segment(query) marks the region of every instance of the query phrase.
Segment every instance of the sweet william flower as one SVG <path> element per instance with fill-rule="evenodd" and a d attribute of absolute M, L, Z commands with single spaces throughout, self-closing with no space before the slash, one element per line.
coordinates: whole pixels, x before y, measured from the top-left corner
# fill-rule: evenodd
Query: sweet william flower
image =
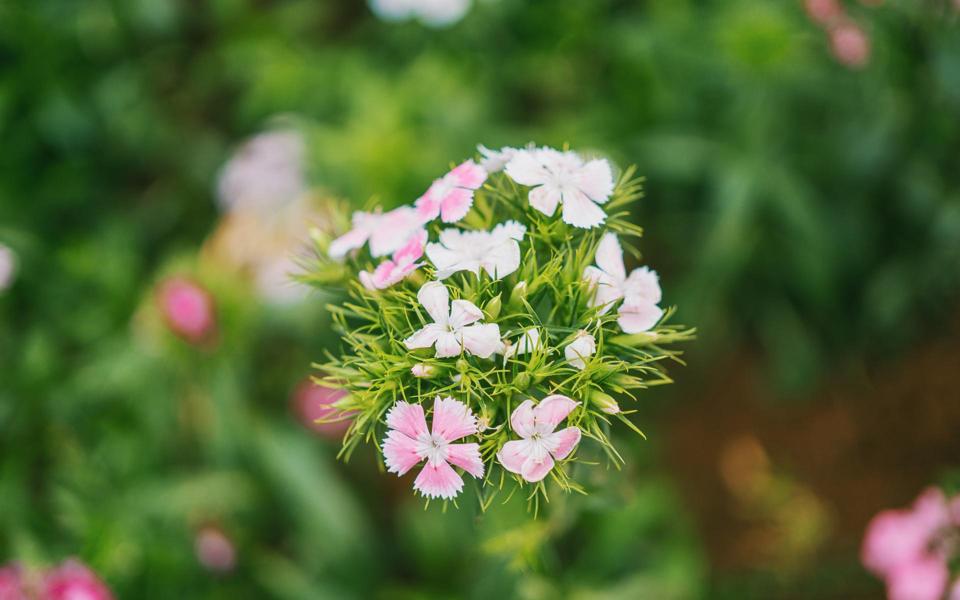
<path fill-rule="evenodd" d="M 46 600 L 113 600 L 113 595 L 104 583 L 88 568 L 76 559 L 68 559 L 54 569 L 47 572 L 43 578 L 41 599 Z"/>
<path fill-rule="evenodd" d="M 405 245 L 413 235 L 423 228 L 423 222 L 413 207 L 403 206 L 385 213 L 356 211 L 352 217 L 353 229 L 333 241 L 328 248 L 328 254 L 331 258 L 338 259 L 342 258 L 350 251 L 361 247 L 369 241 L 370 254 L 375 258 L 393 253 Z"/>
<path fill-rule="evenodd" d="M 473 203 L 474 191 L 482 185 L 487 177 L 487 172 L 471 159 L 462 163 L 440 179 L 435 180 L 425 193 L 415 203 L 417 214 L 423 222 L 431 221 L 439 216 L 444 223 L 451 223 L 461 220 L 467 214 Z"/>
<path fill-rule="evenodd" d="M 608 312 L 619 299 L 624 301 L 619 311 L 618 322 L 622 330 L 627 333 L 638 333 L 647 331 L 657 324 L 664 313 L 658 304 L 663 297 L 656 272 L 645 267 L 636 268 L 627 276 L 623 259 L 623 252 L 616 234 L 608 233 L 603 236 L 597 250 L 595 258 L 596 266 L 588 266 L 585 270 L 583 276 L 595 289 L 590 305 L 600 307 L 600 314 Z"/>
<path fill-rule="evenodd" d="M 865 567 L 880 577 L 884 577 L 898 567 L 904 564 L 914 562 L 925 553 L 938 531 L 950 524 L 950 515 L 946 499 L 941 491 L 935 488 L 928 488 L 916 500 L 910 509 L 902 510 L 886 510 L 877 514 L 868 525 L 861 551 L 861 560 Z"/>
<path fill-rule="evenodd" d="M 607 215 L 598 205 L 608 201 L 615 187 L 611 169 L 607 160 L 597 159 L 585 162 L 574 152 L 561 152 L 548 148 L 517 151 L 506 165 L 504 172 L 517 183 L 532 187 L 529 193 L 530 205 L 547 216 L 553 215 L 558 205 L 562 203 L 562 221 L 580 228 L 593 228 L 603 223 Z"/>
<path fill-rule="evenodd" d="M 478 431 L 476 418 L 465 404 L 450 397 L 442 399 L 438 396 L 434 401 L 432 417 L 432 428 L 428 430 L 422 406 L 401 401 L 396 403 L 387 416 L 386 422 L 389 430 L 383 445 L 383 454 L 388 471 L 402 476 L 422 461 L 426 463 L 414 481 L 414 488 L 427 498 L 451 499 L 457 496 L 463 488 L 463 480 L 451 465 L 461 468 L 475 478 L 482 478 L 484 470 L 478 443 L 452 443 Z"/>
<path fill-rule="evenodd" d="M 490 174 L 502 171 L 506 165 L 520 149 L 511 147 L 504 147 L 498 150 L 493 150 L 481 144 L 477 146 L 477 150 L 481 154 L 482 158 L 480 165 Z"/>
<path fill-rule="evenodd" d="M 330 440 L 340 441 L 350 425 L 351 421 L 349 413 L 342 413 L 332 405 L 346 396 L 346 391 L 318 385 L 308 379 L 299 384 L 293 394 L 293 409 L 302 424 L 309 429 Z"/>
<path fill-rule="evenodd" d="M 28 600 L 24 584 L 22 569 L 17 563 L 13 563 L 0 567 L 0 600 Z"/>
<path fill-rule="evenodd" d="M 948 566 L 942 557 L 926 556 L 898 566 L 888 573 L 886 579 L 888 600 L 941 600 L 950 576 Z"/>
<path fill-rule="evenodd" d="M 174 277 L 163 282 L 158 289 L 157 298 L 160 310 L 170 330 L 183 339 L 194 344 L 200 344 L 210 339 L 216 327 L 216 320 L 213 300 L 207 291 L 194 282 L 182 277 Z"/>
<path fill-rule="evenodd" d="M 449 292 L 441 282 L 428 282 L 422 286 L 418 293 L 418 299 L 434 322 L 425 326 L 406 339 L 403 344 L 409 349 L 427 348 L 435 345 L 437 357 L 441 358 L 457 356 L 463 350 L 481 358 L 487 358 L 501 347 L 500 333 L 498 325 L 477 323 L 483 316 L 482 311 L 471 302 L 464 300 L 449 301 Z"/>
<path fill-rule="evenodd" d="M 427 244 L 426 251 L 427 256 L 436 267 L 438 279 L 444 279 L 459 271 L 469 271 L 478 276 L 482 269 L 495 280 L 508 276 L 517 270 L 520 264 L 520 250 L 518 242 L 523 240 L 526 230 L 524 226 L 514 221 L 509 221 L 498 225 L 491 232 L 479 231 L 463 231 L 456 229 L 446 229 L 440 233 L 438 243 Z"/>
<path fill-rule="evenodd" d="M 403 280 L 417 269 L 421 263 L 417 262 L 423 255 L 428 233 L 424 230 L 420 230 L 411 236 L 410 240 L 401 248 L 394 253 L 391 259 L 383 261 L 373 272 L 364 271 L 359 274 L 360 281 L 368 290 L 381 290 L 394 285 Z"/>
<path fill-rule="evenodd" d="M 596 342 L 593 335 L 583 330 L 580 330 L 574 340 L 564 348 L 564 354 L 567 361 L 570 365 L 580 370 L 584 369 L 586 365 L 586 360 L 591 356 L 596 353 Z"/>
<path fill-rule="evenodd" d="M 522 439 L 507 442 L 497 454 L 497 458 L 506 470 L 518 474 L 527 482 L 538 482 L 545 478 L 555 465 L 555 460 L 565 460 L 581 440 L 581 430 L 573 425 L 560 431 L 555 431 L 557 427 L 579 403 L 563 395 L 551 395 L 535 405 L 531 399 L 525 401 L 513 411 L 510 419 L 511 427 Z"/>
<path fill-rule="evenodd" d="M 198 561 L 204 568 L 216 573 L 225 573 L 233 570 L 236 564 L 236 551 L 232 541 L 220 528 L 210 525 L 200 528 L 195 537 L 194 550 Z"/>

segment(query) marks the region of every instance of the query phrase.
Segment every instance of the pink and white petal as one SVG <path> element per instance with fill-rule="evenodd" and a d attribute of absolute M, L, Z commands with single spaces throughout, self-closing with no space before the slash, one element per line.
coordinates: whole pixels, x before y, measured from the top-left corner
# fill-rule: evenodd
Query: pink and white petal
<path fill-rule="evenodd" d="M 377 257 L 392 254 L 408 242 L 410 235 L 422 226 L 422 221 L 412 207 L 403 206 L 382 215 L 372 226 L 370 241 L 370 251 L 372 256 Z"/>
<path fill-rule="evenodd" d="M 560 190 L 549 184 L 545 184 L 531 189 L 528 196 L 530 205 L 534 208 L 547 216 L 551 216 L 555 213 L 557 206 L 560 202 L 561 198 Z"/>
<path fill-rule="evenodd" d="M 472 207 L 474 194 L 473 190 L 462 188 L 454 188 L 443 199 L 441 205 L 441 220 L 446 223 L 451 223 L 456 222 L 464 218 Z"/>
<path fill-rule="evenodd" d="M 521 477 L 527 481 L 533 483 L 538 482 L 544 479 L 554 466 L 555 462 L 551 455 L 545 451 L 541 453 L 534 452 L 523 464 L 521 470 Z"/>
<path fill-rule="evenodd" d="M 648 331 L 656 325 L 663 315 L 663 310 L 655 304 L 642 304 L 638 305 L 622 305 L 619 311 L 618 323 L 623 331 L 628 334 L 640 333 Z"/>
<path fill-rule="evenodd" d="M 476 478 L 483 478 L 484 471 L 484 467 L 479 448 L 478 443 L 469 443 L 467 444 L 452 444 L 447 447 L 447 458 L 448 462 L 455 466 L 462 468 Z"/>
<path fill-rule="evenodd" d="M 519 150 L 513 155 L 504 168 L 504 172 L 515 182 L 523 185 L 530 186 L 540 185 L 546 182 L 549 178 L 549 174 L 535 153 L 527 150 Z"/>
<path fill-rule="evenodd" d="M 483 315 L 482 311 L 475 305 L 471 302 L 461 299 L 452 301 L 448 323 L 453 329 L 460 329 L 482 319 Z"/>
<path fill-rule="evenodd" d="M 328 254 L 331 258 L 338 259 L 342 258 L 350 251 L 360 247 L 369 239 L 370 235 L 369 230 L 356 228 L 337 238 L 331 243 L 328 249 Z"/>
<path fill-rule="evenodd" d="M 535 405 L 532 400 L 527 399 L 516 408 L 511 415 L 510 419 L 512 428 L 521 438 L 530 438 L 535 432 L 536 421 L 534 409 Z"/>
<path fill-rule="evenodd" d="M 577 407 L 580 403 L 564 395 L 555 394 L 545 398 L 533 409 L 535 421 L 535 427 L 536 431 L 542 434 L 553 432 L 557 425 L 565 419 L 573 409 Z"/>
<path fill-rule="evenodd" d="M 404 345 L 411 350 L 430 347 L 437 343 L 439 337 L 447 332 L 443 326 L 435 324 L 429 324 L 416 332 L 412 335 L 404 340 Z"/>
<path fill-rule="evenodd" d="M 414 205 L 418 218 L 424 223 L 431 221 L 440 215 L 441 205 L 442 198 L 438 196 L 437 191 L 440 183 L 434 182 L 426 192 L 419 198 L 415 201 Z"/>
<path fill-rule="evenodd" d="M 623 251 L 616 234 L 608 232 L 602 238 L 597 248 L 595 259 L 597 266 L 612 277 L 617 281 L 624 281 L 626 277 L 623 256 Z"/>
<path fill-rule="evenodd" d="M 413 263 L 421 258 L 424 253 L 424 249 L 427 239 L 427 233 L 425 229 L 419 229 L 411 235 L 410 239 L 394 254 L 393 259 L 398 265 Z"/>
<path fill-rule="evenodd" d="M 358 278 L 363 286 L 368 290 L 375 291 L 380 289 L 375 282 L 374 278 L 374 274 L 368 271 L 363 271 L 358 274 Z"/>
<path fill-rule="evenodd" d="M 423 459 L 417 452 L 417 442 L 398 430 L 392 429 L 388 433 L 384 441 L 382 449 L 387 470 L 400 476 L 406 473 Z"/>
<path fill-rule="evenodd" d="M 482 358 L 488 358 L 502 347 L 502 341 L 498 324 L 474 324 L 462 329 L 461 332 L 464 348 L 473 355 Z"/>
<path fill-rule="evenodd" d="M 414 483 L 414 489 L 420 492 L 424 497 L 433 498 L 452 499 L 458 495 L 463 487 L 463 480 L 446 461 L 440 461 L 435 463 L 427 463 L 420 472 Z"/>
<path fill-rule="evenodd" d="M 574 190 L 563 194 L 562 203 L 563 201 L 562 219 L 564 222 L 579 228 L 592 228 L 598 226 L 604 222 L 606 215 L 604 211 L 584 194 L 578 190 Z"/>
<path fill-rule="evenodd" d="M 513 473 L 520 474 L 525 463 L 529 458 L 532 451 L 532 442 L 525 440 L 515 440 L 505 443 L 497 454 L 497 458 L 501 465 L 507 470 Z"/>
<path fill-rule="evenodd" d="M 477 189 L 484 183 L 487 177 L 487 173 L 485 169 L 472 160 L 468 160 L 455 167 L 451 172 L 459 186 L 470 189 Z"/>
<path fill-rule="evenodd" d="M 577 427 L 569 427 L 552 434 L 545 440 L 548 449 L 556 460 L 563 460 L 569 455 L 578 444 L 582 435 L 581 430 Z"/>
<path fill-rule="evenodd" d="M 454 268 L 460 263 L 463 256 L 460 252 L 453 251 L 437 243 L 431 243 L 426 245 L 426 255 L 436 268 L 438 279 L 444 279 L 459 269 Z"/>
<path fill-rule="evenodd" d="M 647 267 L 640 267 L 632 271 L 623 286 L 625 299 L 625 303 L 630 304 L 636 304 L 649 303 L 658 304 L 662 298 L 662 293 L 657 272 Z"/>
<path fill-rule="evenodd" d="M 610 310 L 616 301 L 623 297 L 621 289 L 617 282 L 612 276 L 596 267 L 592 266 L 587 266 L 584 271 L 584 279 L 590 282 L 594 289 L 594 295 L 590 301 L 590 306 L 595 307 L 602 307 L 599 314 L 604 314 Z"/>
<path fill-rule="evenodd" d="M 445 358 L 459 356 L 462 349 L 461 338 L 454 333 L 449 331 L 444 331 L 438 335 L 436 342 L 436 351 L 435 356 L 439 358 Z"/>
<path fill-rule="evenodd" d="M 449 293 L 444 284 L 436 281 L 432 281 L 424 284 L 420 289 L 417 296 L 420 303 L 426 310 L 435 323 L 441 325 L 447 325 L 449 317 Z"/>
<path fill-rule="evenodd" d="M 608 201 L 614 190 L 614 182 L 611 167 L 608 161 L 604 159 L 596 159 L 588 162 L 582 167 L 579 173 L 579 180 L 578 184 L 581 190 L 593 201 L 602 204 Z"/>
<path fill-rule="evenodd" d="M 428 433 L 428 430 L 424 414 L 423 407 L 419 404 L 413 404 L 403 401 L 397 401 L 387 414 L 386 421 L 388 428 L 401 432 L 413 440 L 416 440 L 420 435 Z"/>
<path fill-rule="evenodd" d="M 434 403 L 432 421 L 432 435 L 440 437 L 448 442 L 453 442 L 463 437 L 477 433 L 477 421 L 469 408 L 463 403 L 450 397 L 441 399 L 438 395 Z"/>

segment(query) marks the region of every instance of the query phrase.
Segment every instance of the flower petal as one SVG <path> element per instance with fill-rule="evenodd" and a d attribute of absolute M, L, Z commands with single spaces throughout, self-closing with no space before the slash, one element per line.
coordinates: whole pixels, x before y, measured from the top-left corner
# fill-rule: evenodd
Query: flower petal
<path fill-rule="evenodd" d="M 501 465 L 507 470 L 513 473 L 520 474 L 523 466 L 529 457 L 532 451 L 532 443 L 525 439 L 521 440 L 515 440 L 505 443 L 497 454 L 497 458 Z"/>
<path fill-rule="evenodd" d="M 417 442 L 398 430 L 392 428 L 384 441 L 382 449 L 387 470 L 400 476 L 406 473 L 423 459 L 417 452 Z"/>
<path fill-rule="evenodd" d="M 562 460 L 566 458 L 578 444 L 582 435 L 581 430 L 577 427 L 568 427 L 547 437 L 545 441 L 548 449 L 555 459 Z"/>
<path fill-rule="evenodd" d="M 435 344 L 440 336 L 446 332 L 443 326 L 434 323 L 427 325 L 404 340 L 404 345 L 410 350 L 430 347 Z"/>
<path fill-rule="evenodd" d="M 537 156 L 536 151 L 520 150 L 515 152 L 504 168 L 504 172 L 515 182 L 523 185 L 530 186 L 540 185 L 546 182 L 549 178 L 549 174 Z"/>
<path fill-rule="evenodd" d="M 424 253 L 424 246 L 427 240 L 428 235 L 425 229 L 420 229 L 411 235 L 405 245 L 396 251 L 393 256 L 393 261 L 399 265 L 403 265 L 413 263 L 422 257 Z"/>
<path fill-rule="evenodd" d="M 567 361 L 570 365 L 578 369 L 583 370 L 586 366 L 586 362 L 596 351 L 596 342 L 593 336 L 582 329 L 575 339 L 564 348 L 564 354 Z"/>
<path fill-rule="evenodd" d="M 521 438 L 528 438 L 532 436 L 535 431 L 535 424 L 534 402 L 528 398 L 514 410 L 510 417 L 511 427 Z"/>
<path fill-rule="evenodd" d="M 662 300 L 662 293 L 657 272 L 646 267 L 641 267 L 633 270 L 625 281 L 623 287 L 623 291 L 625 299 L 625 303 L 630 304 L 652 303 L 657 304 Z"/>
<path fill-rule="evenodd" d="M 461 338 L 452 332 L 446 331 L 442 331 L 438 336 L 436 342 L 436 351 L 435 356 L 439 358 L 446 358 L 460 355 L 462 349 Z"/>
<path fill-rule="evenodd" d="M 578 190 L 564 191 L 562 200 L 563 204 L 562 218 L 564 222 L 579 228 L 593 228 L 603 223 L 606 217 L 605 212 L 582 192 Z M 531 205 L 532 203 L 532 192 L 531 194 Z"/>
<path fill-rule="evenodd" d="M 552 456 L 541 446 L 534 445 L 534 450 L 522 466 L 521 471 L 521 477 L 527 481 L 533 483 L 538 482 L 544 479 L 554 466 L 555 462 Z M 537 448 L 542 448 L 538 452 Z"/>
<path fill-rule="evenodd" d="M 590 282 L 593 288 L 594 294 L 590 301 L 590 306 L 595 307 L 601 307 L 600 314 L 604 314 L 610 310 L 615 302 L 623 297 L 623 292 L 614 277 L 599 268 L 592 266 L 587 266 L 584 271 L 584 280 Z"/>
<path fill-rule="evenodd" d="M 479 165 L 472 160 L 468 160 L 455 167 L 451 172 L 460 187 L 471 189 L 477 189 L 483 184 L 487 177 L 487 173 L 484 168 Z"/>
<path fill-rule="evenodd" d="M 370 231 L 365 229 L 356 228 L 335 239 L 328 248 L 328 254 L 331 258 L 338 259 L 342 258 L 351 250 L 361 247 L 370 238 Z"/>
<path fill-rule="evenodd" d="M 614 189 L 614 182 L 610 165 L 608 161 L 604 159 L 596 159 L 588 162 L 579 170 L 578 187 L 593 201 L 601 204 L 608 201 Z"/>
<path fill-rule="evenodd" d="M 432 281 L 424 284 L 420 289 L 417 296 L 420 303 L 426 310 L 435 323 L 442 325 L 447 325 L 449 316 L 449 293 L 444 284 L 436 281 Z"/>
<path fill-rule="evenodd" d="M 378 217 L 370 226 L 370 252 L 372 256 L 377 257 L 393 253 L 404 245 L 409 239 L 411 234 L 422 227 L 422 222 L 414 208 L 407 206 L 402 206 Z"/>
<path fill-rule="evenodd" d="M 476 419 L 468 407 L 463 403 L 450 397 L 441 399 L 438 395 L 434 403 L 432 421 L 432 435 L 441 437 L 448 442 L 455 441 L 463 437 L 477 433 L 477 423 Z"/>
<path fill-rule="evenodd" d="M 483 478 L 484 471 L 484 467 L 479 448 L 479 444 L 475 443 L 467 444 L 452 444 L 447 447 L 447 458 L 448 462 L 455 466 L 462 468 L 476 478 Z"/>
<path fill-rule="evenodd" d="M 645 332 L 654 327 L 659 321 L 663 315 L 663 310 L 655 304 L 625 305 L 621 306 L 619 312 L 618 323 L 623 331 L 629 334 Z"/>
<path fill-rule="evenodd" d="M 414 489 L 420 492 L 424 497 L 433 498 L 454 499 L 463 488 L 463 480 L 446 461 L 440 461 L 436 463 L 427 463 L 417 477 L 414 483 Z"/>
<path fill-rule="evenodd" d="M 500 279 L 509 275 L 519 269 L 521 259 L 519 245 L 514 239 L 509 239 L 504 242 L 490 248 L 483 263 L 483 267 L 493 279 Z"/>
<path fill-rule="evenodd" d="M 429 243 L 426 247 L 426 255 L 436 268 L 438 278 L 443 279 L 462 269 L 456 268 L 460 263 L 462 257 L 461 253 L 449 249 L 438 243 Z M 477 268 L 479 271 L 479 264 Z"/>
<path fill-rule="evenodd" d="M 565 419 L 569 414 L 579 403 L 564 395 L 555 394 L 545 398 L 533 409 L 535 421 L 535 427 L 538 432 L 542 434 L 553 432 L 557 425 Z"/>
<path fill-rule="evenodd" d="M 464 327 L 482 319 L 483 315 L 482 311 L 474 304 L 465 300 L 460 299 L 452 301 L 448 325 L 452 328 L 456 330 Z"/>
<path fill-rule="evenodd" d="M 530 205 L 534 208 L 547 216 L 553 215 L 561 199 L 561 195 L 560 190 L 550 184 L 546 184 L 531 189 L 528 196 Z"/>
<path fill-rule="evenodd" d="M 470 209 L 473 203 L 474 191 L 462 188 L 454 188 L 442 199 L 440 215 L 443 222 L 448 223 L 457 222 L 466 216 Z"/>
<path fill-rule="evenodd" d="M 464 348 L 472 354 L 480 358 L 488 358 L 502 347 L 502 343 L 500 333 L 499 326 L 495 324 L 475 324 L 461 329 Z"/>
<path fill-rule="evenodd" d="M 420 404 L 412 404 L 405 401 L 397 401 L 387 414 L 386 421 L 388 428 L 401 432 L 415 441 L 419 436 L 428 432 L 423 409 Z"/>
<path fill-rule="evenodd" d="M 607 232 L 602 238 L 597 248 L 595 260 L 598 267 L 619 282 L 625 280 L 626 276 L 623 257 L 623 251 L 616 234 Z"/>

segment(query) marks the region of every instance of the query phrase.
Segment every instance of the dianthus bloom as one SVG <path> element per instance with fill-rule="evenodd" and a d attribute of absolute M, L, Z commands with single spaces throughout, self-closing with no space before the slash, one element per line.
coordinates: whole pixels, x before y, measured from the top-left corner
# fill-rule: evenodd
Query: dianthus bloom
<path fill-rule="evenodd" d="M 520 224 L 512 221 L 497 225 L 492 231 L 463 231 L 455 229 L 446 229 L 439 234 L 439 243 L 432 243 L 427 246 L 426 253 L 437 269 L 437 278 L 444 279 L 459 271 L 469 271 L 479 276 L 481 269 L 496 280 L 507 276 L 518 270 L 520 263 L 520 255 L 519 242 L 523 240 L 526 228 Z"/>
<path fill-rule="evenodd" d="M 443 222 L 450 223 L 458 221 L 466 215 L 473 203 L 474 191 L 482 185 L 487 177 L 487 172 L 473 161 L 469 160 L 461 164 L 441 178 L 435 181 L 424 194 L 416 202 L 417 213 L 424 222 L 432 220 L 439 216 Z"/>
<path fill-rule="evenodd" d="M 482 358 L 490 357 L 500 346 L 500 334 L 498 325 L 477 323 L 483 316 L 482 311 L 471 302 L 464 300 L 454 300 L 451 304 L 446 286 L 438 282 L 427 282 L 416 296 L 434 322 L 427 325 L 406 339 L 403 343 L 410 349 L 436 347 L 436 356 L 440 358 L 458 356 L 462 350 Z"/>
<path fill-rule="evenodd" d="M 400 282 L 416 270 L 420 265 L 418 261 L 423 255 L 427 234 L 425 230 L 420 230 L 412 236 L 407 243 L 393 254 L 392 259 L 383 261 L 372 273 L 367 271 L 361 272 L 359 276 L 361 282 L 367 289 L 374 290 L 384 289 Z"/>
<path fill-rule="evenodd" d="M 353 229 L 335 240 L 330 245 L 328 252 L 332 258 L 342 258 L 350 251 L 361 247 L 369 241 L 370 253 L 374 258 L 390 254 L 401 248 L 422 227 L 423 221 L 412 207 L 404 206 L 385 213 L 377 212 L 356 212 L 353 216 Z"/>
<path fill-rule="evenodd" d="M 236 563 L 236 552 L 233 542 L 220 528 L 210 525 L 205 525 L 197 533 L 195 539 L 195 552 L 198 562 L 208 570 L 217 573 L 225 573 L 233 570 Z"/>
<path fill-rule="evenodd" d="M 113 595 L 104 583 L 88 568 L 76 559 L 68 559 L 60 565 L 46 573 L 43 579 L 41 599 L 46 600 L 113 600 Z"/>
<path fill-rule="evenodd" d="M 518 474 L 527 482 L 539 482 L 553 469 L 556 460 L 563 460 L 572 452 L 581 439 L 581 430 L 573 425 L 558 432 L 554 430 L 579 403 L 565 396 L 559 395 L 551 395 L 535 405 L 533 401 L 528 399 L 515 409 L 511 416 L 510 422 L 513 431 L 523 439 L 507 442 L 497 455 L 498 461 L 509 471 Z"/>
<path fill-rule="evenodd" d="M 427 461 L 414 482 L 414 488 L 426 497 L 451 499 L 459 494 L 463 486 L 463 480 L 450 465 L 457 466 L 476 478 L 483 477 L 484 467 L 477 443 L 452 443 L 460 439 L 477 433 L 477 420 L 466 405 L 449 397 L 442 399 L 438 396 L 433 405 L 432 428 L 428 430 L 422 406 L 401 401 L 396 403 L 387 416 L 387 425 L 390 430 L 383 444 L 384 458 L 389 471 L 401 476 L 421 462 Z"/>
<path fill-rule="evenodd" d="M 309 380 L 305 380 L 295 390 L 293 394 L 293 409 L 302 424 L 312 430 L 329 439 L 339 441 L 350 426 L 349 416 L 336 410 L 332 405 L 348 394 L 342 390 L 325 387 L 316 384 Z"/>
<path fill-rule="evenodd" d="M 644 267 L 634 269 L 627 277 L 623 259 L 623 251 L 615 234 L 607 232 L 601 240 L 596 253 L 596 266 L 586 267 L 583 277 L 596 287 L 595 294 L 591 300 L 591 305 L 601 307 L 601 314 L 608 312 L 619 299 L 624 301 L 620 309 L 618 322 L 625 333 L 638 333 L 647 331 L 656 325 L 664 313 L 658 306 L 662 295 L 656 272 Z"/>
<path fill-rule="evenodd" d="M 191 280 L 181 277 L 174 277 L 161 283 L 158 292 L 158 302 L 161 312 L 171 331 L 190 343 L 199 344 L 209 340 L 216 330 L 216 319 L 213 299 L 207 291 Z"/>
<path fill-rule="evenodd" d="M 220 205 L 225 210 L 251 210 L 262 213 L 268 213 L 276 210 L 284 204 L 295 201 L 307 191 L 308 187 L 303 167 L 305 147 L 302 137 L 298 132 L 290 130 L 279 130 L 259 134 L 246 142 L 223 168 L 220 174 L 217 188 Z"/>

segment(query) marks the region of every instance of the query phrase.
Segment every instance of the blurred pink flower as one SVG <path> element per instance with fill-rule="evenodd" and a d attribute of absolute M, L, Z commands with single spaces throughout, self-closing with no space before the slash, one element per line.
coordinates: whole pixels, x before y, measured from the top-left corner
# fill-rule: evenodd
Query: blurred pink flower
<path fill-rule="evenodd" d="M 350 420 L 348 414 L 340 414 L 338 410 L 330 405 L 347 395 L 346 391 L 320 386 L 307 379 L 298 386 L 294 392 L 293 398 L 295 411 L 302 424 L 312 430 L 331 440 L 340 441 L 350 425 Z"/>
<path fill-rule="evenodd" d="M 807 13 L 811 20 L 821 25 L 826 25 L 842 16 L 843 10 L 839 0 L 805 0 L 804 5 Z"/>
<path fill-rule="evenodd" d="M 42 584 L 42 593 L 40 597 L 43 600 L 112 600 L 113 596 L 109 589 L 97 577 L 90 569 L 76 559 L 68 559 L 55 568 L 45 573 Z"/>
<path fill-rule="evenodd" d="M 581 430 L 573 425 L 556 433 L 556 428 L 579 403 L 563 395 L 553 395 L 545 398 L 536 405 L 529 399 L 520 404 L 513 412 L 510 418 L 511 428 L 523 439 L 506 442 L 496 456 L 506 470 L 519 475 L 528 482 L 539 482 L 553 469 L 556 460 L 563 460 L 572 452 L 581 439 Z"/>
<path fill-rule="evenodd" d="M 0 567 L 0 600 L 28 600 L 24 586 L 22 570 L 16 562 Z"/>
<path fill-rule="evenodd" d="M 477 420 L 465 404 L 450 397 L 441 399 L 438 395 L 434 401 L 432 430 L 428 430 L 422 405 L 398 401 L 387 415 L 388 434 L 383 443 L 383 453 L 388 471 L 402 476 L 422 461 L 427 461 L 414 482 L 414 489 L 429 498 L 453 499 L 463 489 L 463 480 L 450 464 L 459 467 L 476 478 L 483 477 L 484 467 L 477 443 L 451 443 L 464 437 L 477 434 Z"/>
<path fill-rule="evenodd" d="M 220 206 L 227 211 L 240 209 L 271 213 L 280 205 L 296 200 L 306 192 L 308 187 L 303 168 L 305 145 L 302 137 L 298 132 L 290 130 L 278 130 L 259 134 L 243 144 L 223 168 L 220 174 L 217 187 Z"/>
<path fill-rule="evenodd" d="M 405 245 L 394 253 L 392 259 L 382 261 L 373 272 L 363 271 L 358 275 L 362 283 L 368 290 L 381 290 L 399 283 L 418 268 L 423 263 L 417 262 L 424 255 L 424 249 L 427 239 L 427 231 L 421 229 L 411 237 Z"/>
<path fill-rule="evenodd" d="M 195 539 L 195 553 L 200 564 L 210 571 L 221 573 L 232 571 L 236 562 L 236 552 L 233 543 L 222 530 L 214 526 L 206 525 L 197 532 Z"/>
<path fill-rule="evenodd" d="M 830 29 L 829 33 L 832 51 L 836 59 L 845 66 L 856 69 L 864 67 L 869 61 L 871 50 L 869 37 L 859 25 L 851 22 L 845 22 Z"/>
<path fill-rule="evenodd" d="M 939 557 L 928 556 L 898 566 L 888 573 L 886 580 L 888 600 L 941 600 L 949 577 L 949 572 L 944 560 Z"/>
<path fill-rule="evenodd" d="M 213 301 L 208 292 L 191 280 L 181 277 L 173 277 L 162 282 L 158 291 L 158 299 L 159 307 L 168 326 L 174 333 L 190 343 L 199 344 L 210 340 L 216 328 L 216 319 Z"/>
<path fill-rule="evenodd" d="M 456 222 L 465 217 L 473 203 L 474 191 L 484 183 L 488 173 L 471 159 L 462 163 L 441 178 L 434 181 L 426 192 L 415 203 L 418 214 L 424 222 L 430 221 L 440 216 L 442 221 L 446 223 Z"/>

